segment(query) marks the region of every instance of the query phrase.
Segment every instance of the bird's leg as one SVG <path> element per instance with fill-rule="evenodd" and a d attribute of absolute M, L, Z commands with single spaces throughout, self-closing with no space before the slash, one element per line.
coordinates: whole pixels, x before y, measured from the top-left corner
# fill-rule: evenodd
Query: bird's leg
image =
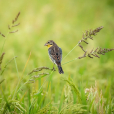
<path fill-rule="evenodd" d="M 55 63 L 53 66 L 53 71 L 56 71 L 54 67 Z"/>

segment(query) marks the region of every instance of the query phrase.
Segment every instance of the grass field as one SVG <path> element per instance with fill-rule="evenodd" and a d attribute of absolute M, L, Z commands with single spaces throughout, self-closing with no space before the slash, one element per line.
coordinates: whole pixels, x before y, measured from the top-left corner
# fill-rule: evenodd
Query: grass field
<path fill-rule="evenodd" d="M 114 51 L 109 52 L 104 55 L 100 55 L 100 59 L 96 57 L 92 58 L 87 57 L 80 59 L 73 60 L 83 55 L 84 53 L 80 47 L 76 46 L 82 38 L 83 33 L 86 30 L 95 29 L 101 26 L 105 27 L 93 38 L 94 40 L 89 39 L 86 41 L 90 44 L 82 44 L 85 50 L 90 51 L 98 47 L 103 48 L 107 48 L 109 49 L 114 48 L 114 0 L 106 0 L 102 1 L 96 0 L 79 0 L 81 1 L 75 0 L 41 0 L 43 1 L 35 0 L 11 0 L 13 1 L 5 0 L 1 0 L 0 3 L 0 69 L 0 114 L 44 114 L 88 114 L 114 114 Z M 50 60 L 48 54 L 48 49 L 43 45 L 49 40 L 54 40 L 62 49 L 63 55 L 62 66 L 65 74 L 59 74 L 56 67 L 56 71 L 52 71 L 53 64 Z M 14 24 L 12 22 L 20 11 L 20 15 Z M 12 27 L 14 25 L 20 23 L 18 26 Z M 8 29 L 8 25 L 9 25 L 11 29 Z M 13 31 L 16 33 L 8 33 Z M 2 34 L 5 34 L 4 38 Z M 3 53 L 5 53 L 3 57 L 2 56 Z M 70 55 L 68 53 L 71 51 Z M 18 32 L 14 31 L 18 30 Z"/>

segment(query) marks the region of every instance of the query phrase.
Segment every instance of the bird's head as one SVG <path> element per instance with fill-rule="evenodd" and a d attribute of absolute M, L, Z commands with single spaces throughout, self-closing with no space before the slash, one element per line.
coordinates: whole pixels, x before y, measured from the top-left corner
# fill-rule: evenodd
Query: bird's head
<path fill-rule="evenodd" d="M 49 48 L 54 45 L 54 41 L 52 40 L 50 40 L 46 42 L 44 46 L 47 46 Z"/>

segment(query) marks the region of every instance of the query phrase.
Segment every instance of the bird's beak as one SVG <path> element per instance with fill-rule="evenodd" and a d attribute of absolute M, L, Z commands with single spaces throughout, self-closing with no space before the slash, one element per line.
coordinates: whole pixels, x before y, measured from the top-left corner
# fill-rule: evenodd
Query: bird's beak
<path fill-rule="evenodd" d="M 44 46 L 48 46 L 47 42 Z"/>

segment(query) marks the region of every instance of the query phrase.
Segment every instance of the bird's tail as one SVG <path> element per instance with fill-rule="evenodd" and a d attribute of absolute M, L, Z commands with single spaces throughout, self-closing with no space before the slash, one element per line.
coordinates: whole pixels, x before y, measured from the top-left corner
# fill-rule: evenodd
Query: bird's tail
<path fill-rule="evenodd" d="M 62 65 L 58 65 L 58 70 L 60 74 L 64 74 L 64 72 L 61 66 Z"/>

